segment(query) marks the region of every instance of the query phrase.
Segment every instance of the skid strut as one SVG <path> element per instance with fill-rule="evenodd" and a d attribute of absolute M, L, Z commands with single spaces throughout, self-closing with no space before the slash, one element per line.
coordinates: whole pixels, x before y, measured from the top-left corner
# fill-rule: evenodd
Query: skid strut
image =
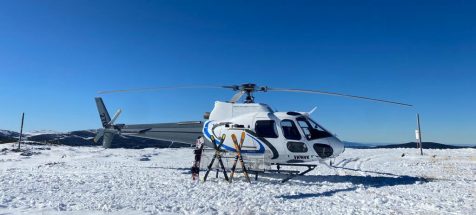
<path fill-rule="evenodd" d="M 282 183 L 286 182 L 291 179 L 295 177 L 304 175 L 309 172 L 313 170 L 314 170 L 317 165 L 306 165 L 306 166 L 308 169 L 304 171 L 297 174 L 292 174 L 286 178 L 281 181 Z"/>

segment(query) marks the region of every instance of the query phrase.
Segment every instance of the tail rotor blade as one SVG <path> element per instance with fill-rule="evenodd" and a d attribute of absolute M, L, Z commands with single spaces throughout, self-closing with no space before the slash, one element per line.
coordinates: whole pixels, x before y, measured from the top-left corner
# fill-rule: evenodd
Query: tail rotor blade
<path fill-rule="evenodd" d="M 96 137 L 95 135 L 94 142 L 97 143 L 98 143 L 99 139 L 104 135 L 104 129 L 98 129 L 97 132 Z"/>
<path fill-rule="evenodd" d="M 122 112 L 121 108 L 120 110 L 119 108 L 109 123 L 109 125 L 113 125 Z"/>

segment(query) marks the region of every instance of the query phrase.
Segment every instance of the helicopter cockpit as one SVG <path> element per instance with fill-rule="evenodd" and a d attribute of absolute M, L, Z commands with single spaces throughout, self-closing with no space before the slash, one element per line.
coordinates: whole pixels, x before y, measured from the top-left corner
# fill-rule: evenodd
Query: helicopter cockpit
<path fill-rule="evenodd" d="M 295 112 L 275 112 L 274 114 L 279 122 L 279 126 L 282 134 L 275 140 L 284 143 L 282 151 L 287 151 L 289 156 L 292 157 L 303 154 L 311 155 L 310 157 L 317 154 L 321 158 L 334 157 L 343 152 L 344 148 L 342 142 L 328 131 L 313 120 L 308 114 Z M 274 141 L 269 139 L 267 140 Z M 313 149 L 315 150 L 308 150 Z"/>

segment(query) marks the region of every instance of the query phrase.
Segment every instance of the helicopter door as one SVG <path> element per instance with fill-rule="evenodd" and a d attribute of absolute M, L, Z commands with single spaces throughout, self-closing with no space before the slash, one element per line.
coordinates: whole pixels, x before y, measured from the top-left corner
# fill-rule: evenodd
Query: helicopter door
<path fill-rule="evenodd" d="M 254 130 L 256 134 L 257 137 L 265 139 L 268 143 L 267 145 L 266 143 L 268 150 L 267 148 L 268 153 L 272 153 L 276 158 L 280 155 L 279 154 L 278 152 L 283 150 L 283 149 L 280 143 L 282 142 L 278 130 L 278 125 L 276 121 L 272 119 L 263 117 L 257 117 L 255 120 L 254 126 Z"/>
<path fill-rule="evenodd" d="M 301 142 L 302 137 L 294 121 L 289 119 L 283 119 L 280 124 L 282 129 L 283 135 L 285 139 L 286 146 L 288 153 L 288 155 L 299 153 L 304 153 L 308 152 L 308 148 L 305 143 Z"/>

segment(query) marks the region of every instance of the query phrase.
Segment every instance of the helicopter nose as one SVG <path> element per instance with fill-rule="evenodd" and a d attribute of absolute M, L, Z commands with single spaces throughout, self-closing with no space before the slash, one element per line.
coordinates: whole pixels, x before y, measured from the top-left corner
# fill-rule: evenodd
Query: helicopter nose
<path fill-rule="evenodd" d="M 345 148 L 344 144 L 338 138 L 334 137 L 330 138 L 328 140 L 329 145 L 333 148 L 333 153 L 331 157 L 336 157 L 342 153 L 344 152 Z"/>
<path fill-rule="evenodd" d="M 340 154 L 345 150 L 344 144 L 338 139 L 335 137 L 330 137 L 322 139 L 318 142 L 313 144 L 313 147 L 315 151 L 320 158 L 331 158 L 336 157 Z"/>

